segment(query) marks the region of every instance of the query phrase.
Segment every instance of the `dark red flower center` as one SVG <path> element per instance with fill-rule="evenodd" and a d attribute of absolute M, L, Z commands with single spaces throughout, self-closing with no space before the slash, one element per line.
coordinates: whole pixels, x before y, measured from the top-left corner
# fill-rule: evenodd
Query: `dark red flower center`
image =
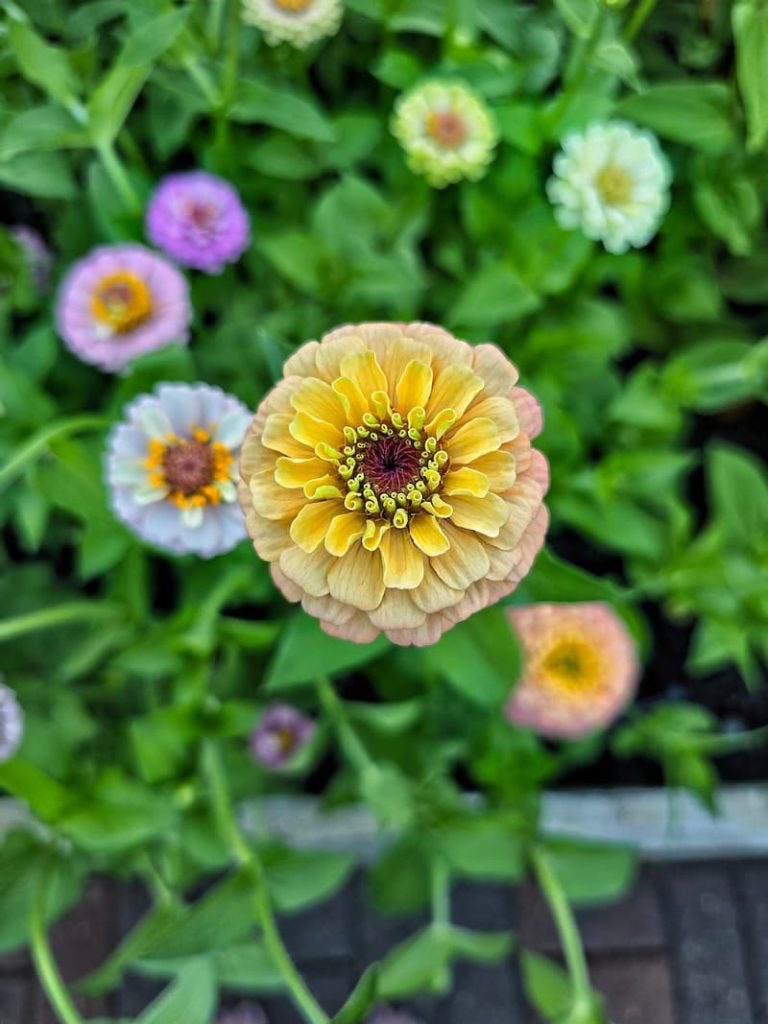
<path fill-rule="evenodd" d="M 210 230 L 213 226 L 217 216 L 217 207 L 213 204 L 200 201 L 194 201 L 189 203 L 187 213 L 190 220 L 194 227 L 202 231 Z"/>
<path fill-rule="evenodd" d="M 196 440 L 188 440 L 172 446 L 167 449 L 163 457 L 163 468 L 168 485 L 174 490 L 186 495 L 196 492 L 211 483 L 214 467 L 213 454 L 210 445 Z"/>
<path fill-rule="evenodd" d="M 376 493 L 384 493 L 401 492 L 420 478 L 421 453 L 415 449 L 407 439 L 398 437 L 385 437 L 367 446 L 361 465 L 366 480 Z"/>

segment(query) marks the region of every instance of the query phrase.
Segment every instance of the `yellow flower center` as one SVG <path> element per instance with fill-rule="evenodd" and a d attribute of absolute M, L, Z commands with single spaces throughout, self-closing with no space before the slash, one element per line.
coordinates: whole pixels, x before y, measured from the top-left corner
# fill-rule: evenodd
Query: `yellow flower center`
<path fill-rule="evenodd" d="M 190 438 L 179 439 L 172 435 L 166 441 L 150 440 L 144 465 L 148 470 L 148 481 L 152 487 L 168 488 L 167 500 L 181 508 L 212 505 L 218 505 L 222 499 L 221 491 L 218 485 L 230 479 L 231 468 L 234 456 L 226 446 L 212 440 L 209 431 L 195 428 Z"/>
<path fill-rule="evenodd" d="M 623 205 L 632 197 L 633 181 L 625 169 L 616 164 L 607 163 L 598 173 L 595 179 L 596 186 L 606 204 L 614 206 Z"/>
<path fill-rule="evenodd" d="M 466 126 L 463 118 L 454 111 L 439 112 L 431 112 L 426 119 L 426 131 L 438 145 L 447 148 L 453 148 L 459 146 L 464 140 L 466 136 Z"/>
<path fill-rule="evenodd" d="M 574 697 L 581 696 L 602 686 L 602 663 L 594 644 L 586 638 L 579 636 L 562 636 L 557 638 L 545 652 L 540 662 L 540 670 L 554 686 L 569 693 Z"/>
<path fill-rule="evenodd" d="M 107 325 L 118 334 L 133 330 L 146 320 L 152 311 L 153 307 L 151 294 L 146 284 L 139 276 L 129 271 L 122 271 L 102 278 L 91 300 L 92 315 L 99 321 Z"/>
<path fill-rule="evenodd" d="M 448 453 L 440 447 L 436 436 L 427 436 L 423 429 L 425 414 L 422 408 L 413 409 L 406 419 L 390 407 L 382 393 L 375 393 L 373 407 L 379 406 L 376 416 L 370 412 L 363 415 L 363 424 L 356 428 L 344 427 L 344 433 L 347 444 L 333 461 L 346 489 L 344 504 L 349 511 L 362 511 L 370 518 L 382 518 L 401 529 L 406 527 L 412 514 L 422 510 L 443 518 L 450 516 L 452 509 L 438 494 L 449 462 Z"/>
<path fill-rule="evenodd" d="M 276 7 L 283 11 L 296 14 L 301 13 L 311 6 L 314 0 L 272 0 Z"/>

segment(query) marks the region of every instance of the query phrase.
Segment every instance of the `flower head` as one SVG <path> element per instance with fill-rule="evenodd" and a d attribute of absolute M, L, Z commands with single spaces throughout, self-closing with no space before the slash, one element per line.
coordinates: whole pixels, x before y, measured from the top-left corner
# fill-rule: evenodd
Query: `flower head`
<path fill-rule="evenodd" d="M 591 125 L 585 132 L 568 135 L 554 162 L 554 174 L 547 184 L 548 196 L 555 206 L 555 214 L 560 225 L 567 229 L 580 228 L 588 238 L 602 241 L 606 249 L 614 253 L 622 253 L 631 247 L 643 247 L 654 236 L 669 205 L 670 167 L 654 135 L 624 122 Z"/>
<path fill-rule="evenodd" d="M 424 175 L 432 186 L 442 187 L 465 178 L 476 180 L 482 177 L 492 159 L 498 139 L 498 134 L 488 110 L 482 100 L 467 86 L 459 83 L 433 81 L 417 86 L 398 100 L 392 122 L 392 132 L 406 151 L 409 166 L 415 173 Z"/>
<path fill-rule="evenodd" d="M 243 539 L 245 533 L 236 501 L 237 462 L 239 449 L 251 415 L 242 403 L 218 389 L 204 385 L 161 384 L 152 395 L 142 395 L 125 408 L 125 419 L 113 429 L 108 445 L 107 472 L 115 515 L 137 534 L 149 542 L 177 554 L 192 553 L 208 557 L 228 551 Z"/>
<path fill-rule="evenodd" d="M 44 294 L 50 286 L 51 267 L 53 262 L 51 253 L 40 234 L 34 229 L 26 225 L 16 225 L 9 228 L 9 232 L 21 248 L 28 271 L 37 294 Z"/>
<path fill-rule="evenodd" d="M 249 243 L 250 224 L 248 216 L 235 189 L 227 181 L 202 171 L 193 171 L 168 175 L 159 184 L 148 205 L 146 217 L 146 232 L 151 242 L 181 264 L 213 274 L 221 273 L 226 263 L 236 262 Z"/>
<path fill-rule="evenodd" d="M 341 0 L 243 0 L 243 20 L 261 29 L 269 45 L 274 46 L 285 41 L 296 48 L 304 49 L 318 40 L 336 33 L 340 27 L 343 11 Z"/>
<path fill-rule="evenodd" d="M 274 704 L 265 709 L 251 737 L 251 749 L 254 757 L 269 768 L 280 768 L 289 762 L 304 747 L 311 741 L 315 731 L 315 723 L 293 706 L 285 704 Z"/>
<path fill-rule="evenodd" d="M 577 738 L 609 724 L 621 713 L 633 697 L 639 674 L 639 666 L 633 642 L 623 621 L 608 605 L 600 603 L 540 604 L 509 609 L 509 618 L 521 641 L 524 659 L 523 673 L 508 702 L 506 712 L 511 721 L 531 728 L 544 737 Z"/>
<path fill-rule="evenodd" d="M 4 684 L 0 675 L 0 763 L 10 760 L 16 753 L 21 743 L 23 736 L 24 718 L 22 709 L 13 690 Z"/>
<path fill-rule="evenodd" d="M 113 373 L 136 357 L 174 342 L 186 342 L 191 313 L 186 280 L 175 267 L 157 254 L 139 244 L 120 244 L 96 248 L 73 266 L 61 286 L 56 311 L 58 330 L 68 347 L 82 360 Z"/>
<path fill-rule="evenodd" d="M 473 347 L 437 327 L 420 323 L 347 325 L 301 347 L 285 364 L 285 378 L 264 398 L 242 448 L 240 496 L 248 528 L 258 554 L 272 564 L 272 576 L 288 600 L 299 601 L 331 634 L 359 642 L 371 641 L 382 630 L 396 643 L 424 645 L 435 642 L 444 630 L 512 591 L 528 570 L 543 541 L 548 516 L 542 502 L 548 483 L 547 462 L 530 444 L 541 428 L 540 406 L 528 392 L 516 386 L 517 371 L 497 347 L 487 344 Z"/>
<path fill-rule="evenodd" d="M 216 1024 L 268 1024 L 267 1018 L 262 1008 L 255 1004 L 246 1004 L 244 1003 L 231 1010 L 225 1011 L 217 1016 L 216 1020 Z"/>

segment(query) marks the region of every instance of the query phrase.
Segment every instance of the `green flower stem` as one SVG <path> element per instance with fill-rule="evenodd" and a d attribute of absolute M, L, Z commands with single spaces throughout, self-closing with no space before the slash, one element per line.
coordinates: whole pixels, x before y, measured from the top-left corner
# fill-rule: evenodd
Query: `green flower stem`
<path fill-rule="evenodd" d="M 222 104 L 224 116 L 228 113 L 236 94 L 237 86 L 239 59 L 241 18 L 240 5 L 240 0 L 229 0 L 229 13 L 227 27 L 226 55 L 222 88 Z"/>
<path fill-rule="evenodd" d="M 26 443 L 0 470 L 0 491 L 19 475 L 27 465 L 47 449 L 51 442 L 68 435 L 102 429 L 107 426 L 109 421 L 104 416 L 82 415 L 55 422 L 40 429 Z"/>
<path fill-rule="evenodd" d="M 30 919 L 30 942 L 33 961 L 43 989 L 61 1024 L 84 1024 L 75 1007 L 60 975 L 48 941 L 44 916 L 44 908 L 48 885 L 42 884 L 33 903 Z"/>
<path fill-rule="evenodd" d="M 532 854 L 532 862 L 540 888 L 546 899 L 555 922 L 572 984 L 574 997 L 570 1015 L 577 1019 L 593 1006 L 593 998 L 586 959 L 582 942 L 573 914 L 559 879 L 546 852 L 539 847 L 534 847 Z"/>
<path fill-rule="evenodd" d="M 559 125 L 571 104 L 576 97 L 587 76 L 593 56 L 602 35 L 608 11 L 605 5 L 600 5 L 596 13 L 590 34 L 584 43 L 580 56 L 560 96 L 554 105 L 548 117 L 551 132 Z"/>
<path fill-rule="evenodd" d="M 114 185 L 115 189 L 132 215 L 139 215 L 142 209 L 141 202 L 116 151 L 111 143 L 103 143 L 96 148 L 105 171 Z"/>
<path fill-rule="evenodd" d="M 696 739 L 694 749 L 698 752 L 712 756 L 722 755 L 738 751 L 754 749 L 768 744 L 768 725 L 751 730 L 700 737 Z"/>
<path fill-rule="evenodd" d="M 438 855 L 432 860 L 431 871 L 431 894 L 432 922 L 433 926 L 439 929 L 451 925 L 451 899 L 450 870 L 443 858 Z"/>
<path fill-rule="evenodd" d="M 360 740 L 350 722 L 343 704 L 338 695 L 333 685 L 328 677 L 319 677 L 316 683 L 319 698 L 336 732 L 343 751 L 351 763 L 362 772 L 374 770 L 378 771 L 377 765 Z"/>
<path fill-rule="evenodd" d="M 121 609 L 115 605 L 104 602 L 76 601 L 70 602 L 7 619 L 0 623 L 0 642 L 11 640 L 26 634 L 77 621 L 113 618 L 121 614 Z"/>
<path fill-rule="evenodd" d="M 640 31 L 645 22 L 655 8 L 658 0 L 640 0 L 632 15 L 628 21 L 624 30 L 624 36 L 627 41 L 633 40 Z"/>
<path fill-rule="evenodd" d="M 266 946 L 288 989 L 295 1004 L 301 1011 L 309 1024 L 328 1024 L 329 1018 L 317 1002 L 298 971 L 285 946 L 279 932 L 265 882 L 263 867 L 257 854 L 246 841 L 237 822 L 230 796 L 225 773 L 218 748 L 210 742 L 203 748 L 203 766 L 210 788 L 213 809 L 222 838 L 229 844 L 236 862 L 251 873 L 255 887 L 255 904 L 258 920 Z"/>
<path fill-rule="evenodd" d="M 215 56 L 218 52 L 226 0 L 210 0 L 207 22 L 206 32 L 208 47 L 211 54 Z"/>

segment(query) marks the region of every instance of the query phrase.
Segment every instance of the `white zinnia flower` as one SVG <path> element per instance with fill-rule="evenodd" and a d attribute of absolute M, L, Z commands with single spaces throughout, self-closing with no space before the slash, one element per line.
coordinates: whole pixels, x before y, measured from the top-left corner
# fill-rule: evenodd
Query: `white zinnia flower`
<path fill-rule="evenodd" d="M 228 551 L 245 537 L 245 527 L 236 501 L 239 449 L 252 415 L 240 401 L 209 385 L 160 384 L 153 395 L 141 395 L 126 407 L 126 419 L 115 427 L 108 442 L 107 475 L 115 515 L 146 541 L 177 554 L 193 553 L 207 558 Z"/>
<path fill-rule="evenodd" d="M 19 704 L 14 691 L 2 683 L 2 676 L 0 676 L 0 764 L 9 760 L 15 755 L 22 741 L 24 721 L 23 712 Z"/>
<path fill-rule="evenodd" d="M 341 0 L 243 0 L 243 20 L 261 29 L 268 44 L 274 46 L 285 41 L 298 49 L 304 49 L 319 39 L 335 34 L 340 27 L 343 10 Z"/>
<path fill-rule="evenodd" d="M 409 166 L 416 174 L 423 174 L 431 185 L 440 188 L 465 178 L 476 180 L 482 177 L 492 159 L 498 138 L 497 130 L 483 101 L 468 86 L 458 83 L 432 81 L 418 86 L 400 98 L 396 105 L 391 127 L 393 133 L 406 151 Z"/>
<path fill-rule="evenodd" d="M 588 238 L 602 241 L 608 251 L 621 254 L 631 247 L 643 247 L 654 236 L 668 207 L 671 170 L 655 136 L 628 123 L 617 121 L 592 126 L 582 133 L 573 133 L 566 138 L 553 166 L 554 174 L 547 183 L 547 191 L 560 226 L 567 229 L 580 228 Z"/>

